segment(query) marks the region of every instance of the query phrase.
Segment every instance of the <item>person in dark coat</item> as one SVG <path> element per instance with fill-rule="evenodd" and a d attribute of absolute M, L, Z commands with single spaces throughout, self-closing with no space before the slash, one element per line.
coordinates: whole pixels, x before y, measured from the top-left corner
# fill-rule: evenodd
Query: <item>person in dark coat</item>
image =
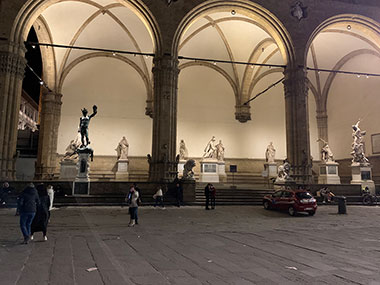
<path fill-rule="evenodd" d="M 204 192 L 206 199 L 206 203 L 205 208 L 206 210 L 210 210 L 209 206 L 210 198 L 210 188 L 211 184 L 209 183 L 208 183 L 205 188 Z"/>
<path fill-rule="evenodd" d="M 38 193 L 33 184 L 34 183 L 30 183 L 23 191 L 18 198 L 18 211 L 20 215 L 20 226 L 22 233 L 24 237 L 24 244 L 28 244 L 31 234 L 31 225 L 37 211 L 37 207 L 40 203 Z"/>
<path fill-rule="evenodd" d="M 49 211 L 50 205 L 50 198 L 49 198 L 47 190 L 44 184 L 41 184 L 37 186 L 38 196 L 39 194 L 40 203 L 37 208 L 36 214 L 33 220 L 31 227 L 31 240 L 33 240 L 33 236 L 35 232 L 40 232 L 41 230 L 43 234 L 43 238 L 46 242 L 47 238 L 47 228 L 50 215 Z"/>
<path fill-rule="evenodd" d="M 210 189 L 210 191 L 211 205 L 211 209 L 215 209 L 216 199 L 216 189 L 212 183 L 209 189 Z"/>
<path fill-rule="evenodd" d="M 0 205 L 5 205 L 5 207 L 8 203 L 8 197 L 13 191 L 14 190 L 13 187 L 10 187 L 9 183 L 5 181 L 0 189 Z"/>
<path fill-rule="evenodd" d="M 178 181 L 176 184 L 176 194 L 177 206 L 180 207 L 181 203 L 183 206 L 183 189 L 180 183 Z"/>

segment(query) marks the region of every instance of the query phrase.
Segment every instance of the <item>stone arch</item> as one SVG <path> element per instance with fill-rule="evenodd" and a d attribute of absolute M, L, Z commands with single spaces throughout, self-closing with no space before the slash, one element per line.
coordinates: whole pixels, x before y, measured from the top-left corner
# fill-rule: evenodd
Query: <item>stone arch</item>
<path fill-rule="evenodd" d="M 105 52 L 97 52 L 95 53 L 87 54 L 80 57 L 79 57 L 72 62 L 63 70 L 62 75 L 58 84 L 58 92 L 61 93 L 64 82 L 66 78 L 70 71 L 76 67 L 79 64 L 84 61 L 99 57 L 107 57 L 118 60 L 124 62 L 132 67 L 140 76 L 145 85 L 148 96 L 148 100 L 152 100 L 152 89 L 150 85 L 149 80 L 146 76 L 143 70 L 134 62 L 125 57 L 118 55 L 113 55 L 109 53 Z"/>
<path fill-rule="evenodd" d="M 333 33 L 342 37 L 347 36 L 347 39 L 353 41 L 352 48 L 338 54 L 335 54 L 334 61 L 329 61 L 331 65 L 328 69 L 340 71 L 345 65 L 356 58 L 363 55 L 370 55 L 380 59 L 380 23 L 372 19 L 362 15 L 354 14 L 340 14 L 332 17 L 326 20 L 315 29 L 308 40 L 305 51 L 305 58 L 304 66 L 307 66 L 308 55 L 313 60 L 314 68 L 327 68 L 323 66 L 318 66 L 318 60 L 315 59 L 316 55 L 314 48 L 318 35 Z M 318 129 L 318 136 L 329 142 L 328 130 L 334 123 L 328 120 L 328 103 L 331 91 L 330 91 L 337 76 L 337 72 L 331 72 L 324 77 L 324 82 L 321 84 L 319 72 L 316 70 L 314 75 L 316 82 L 316 86 L 313 86 L 313 83 L 309 81 L 309 86 L 317 101 L 317 109 L 315 115 L 317 119 Z M 334 142 L 335 137 L 329 138 Z M 326 57 L 326 50 L 323 56 Z M 325 39 L 328 39 L 327 34 Z"/>
<path fill-rule="evenodd" d="M 252 24 L 265 32 L 269 37 L 262 40 L 257 46 L 250 56 L 248 60 L 253 63 L 257 61 L 261 50 L 273 45 L 277 46 L 276 50 L 269 55 L 264 61 L 265 64 L 270 58 L 278 53 L 281 55 L 284 65 L 293 64 L 295 56 L 295 54 L 290 36 L 280 21 L 269 11 L 257 4 L 247 0 L 229 1 L 207 1 L 197 6 L 184 17 L 178 27 L 174 36 L 172 47 L 172 54 L 177 57 L 182 47 L 192 38 L 197 34 L 209 27 L 214 27 L 225 46 L 230 61 L 235 61 L 232 54 L 230 47 L 218 25 L 228 21 L 239 21 Z M 249 100 L 249 91 L 251 83 L 262 69 L 252 69 L 247 65 L 240 81 L 237 74 L 236 64 L 232 64 L 233 76 L 237 90 L 236 111 L 235 116 L 237 120 L 243 123 L 251 119 L 250 106 L 243 104 Z M 183 36 L 190 25 L 202 17 L 208 21 L 208 22 L 199 27 L 184 39 Z M 208 14 L 216 12 L 230 12 L 235 9 L 236 14 L 219 19 L 214 20 L 208 17 Z"/>
<path fill-rule="evenodd" d="M 22 44 L 26 38 L 28 31 L 41 13 L 50 6 L 57 3 L 67 1 L 73 1 L 71 0 L 29 0 L 21 9 L 15 19 L 11 33 L 11 41 Z M 159 29 L 158 24 L 153 15 L 141 1 L 135 0 L 121 0 L 120 3 L 134 11 L 139 18 L 144 22 L 151 36 L 156 54 L 161 52 L 162 42 L 161 34 Z M 103 7 L 89 0 L 80 0 L 81 2 L 90 3 L 100 9 Z"/>
<path fill-rule="evenodd" d="M 35 177 L 39 179 L 51 178 L 54 172 L 57 149 L 58 133 L 58 128 L 60 123 L 61 113 L 62 95 L 58 93 L 59 87 L 59 73 L 58 66 L 54 61 L 54 56 L 50 52 L 43 60 L 44 77 L 52 90 L 44 90 L 42 98 L 41 125 L 41 130 L 39 136 L 39 146 L 36 171 Z M 24 46 L 24 42 L 32 25 L 36 23 L 43 24 L 43 19 L 41 15 L 46 9 L 55 4 L 72 1 L 74 0 L 28 0 L 21 8 L 14 19 L 9 38 L 10 43 L 9 48 L 10 53 L 17 54 L 20 58 L 24 58 L 25 51 Z M 120 6 L 124 6 L 135 14 L 143 23 L 152 41 L 153 51 L 156 53 L 161 53 L 162 45 L 161 33 L 156 20 L 151 12 L 143 2 L 139 0 L 119 0 Z M 98 4 L 94 1 L 90 0 L 76 0 L 79 2 L 91 5 L 96 9 L 105 13 L 110 13 L 107 7 Z M 147 99 L 146 115 L 150 115 L 152 107 L 152 88 L 148 88 Z M 41 40 L 49 42 L 49 31 L 46 29 L 37 35 Z M 49 69 L 47 73 L 47 66 Z"/>
<path fill-rule="evenodd" d="M 36 23 L 45 28 L 41 31 L 36 30 L 38 37 L 50 43 L 51 39 L 48 29 L 41 14 L 45 10 L 49 7 L 57 3 L 68 1 L 73 1 L 71 0 L 29 0 L 19 12 L 15 20 L 11 33 L 11 42 L 18 43 L 21 47 L 26 38 L 31 26 Z M 154 51 L 156 53 L 160 53 L 162 44 L 161 34 L 159 30 L 157 22 L 150 11 L 148 9 L 141 1 L 135 0 L 130 1 L 122 0 L 120 2 L 120 6 L 124 6 L 130 9 L 140 18 L 147 28 L 152 40 Z M 46 67 L 50 72 L 53 66 L 55 73 L 55 77 L 54 82 L 51 86 L 58 88 L 59 77 L 59 73 L 56 69 L 56 64 L 52 59 L 55 57 L 45 52 L 47 58 L 43 59 L 43 67 L 45 72 Z M 112 8 L 116 5 L 106 6 L 102 6 L 90 0 L 80 0 L 80 2 L 89 4 L 100 10 L 94 14 L 105 13 L 110 13 L 111 17 L 115 17 L 108 10 L 108 8 Z M 47 82 L 51 82 L 53 81 L 50 77 Z M 68 55 L 66 53 L 65 58 L 67 59 Z M 44 74 L 48 76 L 46 71 Z M 146 100 L 150 101 L 151 99 Z"/>
<path fill-rule="evenodd" d="M 305 51 L 305 60 L 304 64 L 306 65 L 307 55 L 309 51 L 311 45 L 317 36 L 319 34 L 333 25 L 340 25 L 344 26 L 349 25 L 354 25 L 361 30 L 367 30 L 370 34 L 376 43 L 377 47 L 380 47 L 380 37 L 376 36 L 380 33 L 380 23 L 379 23 L 372 19 L 361 15 L 353 14 L 343 14 L 341 15 L 337 15 L 328 19 L 322 23 L 314 30 L 309 39 L 306 46 Z"/>
<path fill-rule="evenodd" d="M 43 79 L 48 86 L 52 86 L 56 91 L 57 85 L 57 70 L 55 58 L 55 52 L 53 48 L 44 47 L 40 47 L 42 57 Z M 38 41 L 40 42 L 52 44 L 52 36 L 48 26 L 44 18 L 41 16 L 38 17 L 33 25 L 37 35 Z"/>
<path fill-rule="evenodd" d="M 339 70 L 347 63 L 351 60 L 361 55 L 372 55 L 377 57 L 380 58 L 380 53 L 377 52 L 372 50 L 362 49 L 361 50 L 357 50 L 350 53 L 346 55 L 342 58 L 336 64 L 333 69 L 335 70 Z M 327 110 L 327 103 L 330 89 L 337 74 L 335 73 L 330 73 L 326 83 L 324 87 L 321 100 L 322 100 L 321 105 L 321 107 L 325 110 Z"/>
<path fill-rule="evenodd" d="M 204 15 L 212 11 L 230 11 L 233 9 L 240 13 L 247 15 L 255 14 L 258 18 L 257 20 L 258 24 L 266 28 L 266 29 L 278 45 L 284 60 L 287 64 L 293 62 L 295 57 L 292 41 L 289 34 L 282 23 L 269 11 L 257 4 L 247 0 L 228 1 L 222 0 L 217 1 L 207 1 L 197 6 L 184 17 L 178 27 L 174 36 L 172 47 L 172 54 L 177 57 L 180 45 L 180 40 L 189 25 Z"/>
<path fill-rule="evenodd" d="M 210 63 L 206 62 L 187 62 L 187 63 L 180 65 L 179 68 L 181 70 L 194 66 L 204 66 L 216 71 L 217 72 L 221 74 L 229 83 L 230 84 L 232 89 L 234 90 L 235 100 L 236 102 L 238 99 L 238 87 L 230 76 L 221 68 Z"/>

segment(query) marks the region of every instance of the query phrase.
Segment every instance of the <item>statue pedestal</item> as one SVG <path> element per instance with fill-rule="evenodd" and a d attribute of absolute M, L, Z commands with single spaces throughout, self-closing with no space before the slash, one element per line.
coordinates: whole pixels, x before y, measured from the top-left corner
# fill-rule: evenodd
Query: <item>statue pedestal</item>
<path fill-rule="evenodd" d="M 265 177 L 269 177 L 269 178 L 273 177 L 277 177 L 278 174 L 277 165 L 276 163 L 265 163 L 264 166 L 265 175 L 266 173 Z"/>
<path fill-rule="evenodd" d="M 119 159 L 117 162 L 117 169 L 116 174 L 115 176 L 116 180 L 128 180 L 129 176 L 128 168 L 129 166 L 129 160 L 127 159 Z"/>
<path fill-rule="evenodd" d="M 204 159 L 200 162 L 201 166 L 201 171 L 200 176 L 199 178 L 200 182 L 214 183 L 219 183 L 219 165 L 218 160 L 214 159 L 206 158 L 208 159 Z"/>
<path fill-rule="evenodd" d="M 318 184 L 341 184 L 339 175 L 338 174 L 338 168 L 339 164 L 335 162 L 328 162 L 326 163 L 321 163 L 319 167 L 319 171 Z"/>
<path fill-rule="evenodd" d="M 183 176 L 184 164 L 185 166 L 186 160 L 180 160 L 178 163 L 178 176 L 179 178 Z"/>
<path fill-rule="evenodd" d="M 223 161 L 218 161 L 218 169 L 219 181 L 222 182 L 227 182 L 227 175 L 225 171 L 225 162 Z"/>
<path fill-rule="evenodd" d="M 368 165 L 357 164 L 353 164 L 351 165 L 352 171 L 352 177 L 351 184 L 360 184 L 363 190 L 366 186 L 369 189 L 371 194 L 375 194 L 376 191 L 374 182 L 372 179 L 372 166 L 368 164 Z"/>
<path fill-rule="evenodd" d="M 292 179 L 284 180 L 280 179 L 276 179 L 275 183 L 274 184 L 274 190 L 287 189 L 285 188 L 290 187 L 290 189 L 296 189 L 297 185 L 295 181 Z"/>
<path fill-rule="evenodd" d="M 89 195 L 90 191 L 90 187 L 89 170 L 90 170 L 89 159 L 92 153 L 93 152 L 91 148 L 87 147 L 86 148 L 82 148 L 77 150 L 79 157 L 78 155 L 77 172 L 78 170 L 77 175 L 73 183 L 73 195 Z"/>
<path fill-rule="evenodd" d="M 60 174 L 59 178 L 60 180 L 73 181 L 77 175 L 78 172 L 77 167 L 77 163 L 73 160 L 64 160 L 60 162 Z"/>

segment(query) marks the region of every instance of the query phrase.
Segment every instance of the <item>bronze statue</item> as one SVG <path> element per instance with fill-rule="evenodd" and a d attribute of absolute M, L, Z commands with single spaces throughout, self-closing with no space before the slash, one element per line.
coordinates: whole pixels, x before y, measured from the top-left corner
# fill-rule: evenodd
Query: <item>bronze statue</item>
<path fill-rule="evenodd" d="M 90 144 L 88 133 L 88 129 L 91 118 L 95 116 L 97 113 L 97 107 L 95 104 L 93 107 L 93 113 L 89 116 L 87 116 L 88 112 L 86 108 L 85 108 L 81 110 L 83 115 L 80 119 L 79 129 L 78 132 L 80 132 L 81 136 L 81 143 L 82 143 L 81 147 L 85 147 L 89 144 Z"/>

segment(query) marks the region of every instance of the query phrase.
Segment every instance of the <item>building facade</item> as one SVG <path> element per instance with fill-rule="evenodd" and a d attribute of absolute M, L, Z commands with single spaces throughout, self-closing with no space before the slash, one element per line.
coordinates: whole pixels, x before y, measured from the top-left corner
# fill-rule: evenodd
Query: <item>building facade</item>
<path fill-rule="evenodd" d="M 68 143 L 75 138 L 81 108 L 98 104 L 99 114 L 91 123 L 90 130 L 95 151 L 112 167 L 112 161 L 108 160 L 121 137 L 126 135 L 131 145 L 131 156 L 136 157 L 136 164 L 148 163 L 144 157 L 150 152 L 149 179 L 153 181 L 172 180 L 175 175 L 179 140 L 184 138 L 189 147 L 189 156 L 201 158 L 203 145 L 214 135 L 224 140 L 226 147 L 226 158 L 237 161 L 262 158 L 267 144 L 272 140 L 278 148 L 278 158 L 288 158 L 292 166 L 294 178 L 299 181 L 312 182 L 312 156 L 317 161 L 319 154 L 318 137 L 327 141 L 341 160 L 350 159 L 351 126 L 360 117 L 369 134 L 380 133 L 380 129 L 374 122 L 379 119 L 375 90 L 380 86 L 378 64 L 380 52 L 380 5 L 373 0 L 306 0 L 302 1 L 250 0 L 221 1 L 181 0 L 176 1 L 156 0 L 84 0 L 68 1 L 46 0 L 2 0 L 0 4 L 0 179 L 15 179 L 15 167 L 18 115 L 21 99 L 21 87 L 25 66 L 25 41 L 31 27 L 35 29 L 40 43 L 100 48 L 96 50 L 82 50 L 42 46 L 43 74 L 47 87 L 42 91 L 39 146 L 36 177 L 42 179 L 51 178 L 57 170 L 58 161 Z M 281 83 L 251 103 L 247 103 L 251 97 L 282 79 Z M 366 145 L 370 155 L 376 155 L 368 141 Z M 336 72 L 347 70 L 353 74 L 343 74 Z"/>

